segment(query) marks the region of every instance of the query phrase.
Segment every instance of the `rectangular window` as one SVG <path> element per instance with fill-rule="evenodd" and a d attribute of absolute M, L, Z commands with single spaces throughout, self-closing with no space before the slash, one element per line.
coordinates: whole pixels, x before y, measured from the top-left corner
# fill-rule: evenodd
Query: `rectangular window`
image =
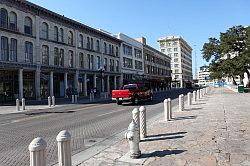
<path fill-rule="evenodd" d="M 10 47 L 10 52 L 9 61 L 17 61 L 17 40 L 12 38 L 11 40 Z"/>
<path fill-rule="evenodd" d="M 172 49 L 170 48 L 167 49 L 168 52 L 172 52 Z"/>
<path fill-rule="evenodd" d="M 59 63 L 59 66 L 64 66 L 64 49 L 60 49 Z"/>
<path fill-rule="evenodd" d="M 174 67 L 177 68 L 179 67 L 179 64 L 174 64 Z"/>
<path fill-rule="evenodd" d="M 91 38 L 91 50 L 93 50 L 94 49 L 93 44 L 93 38 Z"/>
<path fill-rule="evenodd" d="M 97 56 L 96 61 L 96 67 L 98 71 L 101 67 L 101 60 L 100 56 Z"/>
<path fill-rule="evenodd" d="M 42 45 L 42 64 L 45 65 L 49 65 L 49 47 L 44 45 L 43 47 Z"/>
<path fill-rule="evenodd" d="M 104 58 L 104 70 L 107 71 L 107 68 L 108 62 L 107 58 Z"/>
<path fill-rule="evenodd" d="M 110 71 L 114 71 L 114 60 L 112 59 L 110 59 Z"/>
<path fill-rule="evenodd" d="M 116 71 L 119 72 L 119 62 L 120 61 L 116 60 Z"/>
<path fill-rule="evenodd" d="M 132 57 L 132 47 L 127 45 L 123 44 L 123 51 L 124 55 L 131 55 Z"/>
<path fill-rule="evenodd" d="M 104 53 L 107 54 L 107 45 L 105 41 L 104 44 Z"/>
<path fill-rule="evenodd" d="M 100 52 L 100 43 L 98 39 L 96 42 L 96 51 L 99 52 Z"/>
<path fill-rule="evenodd" d="M 139 59 L 142 59 L 142 51 L 138 49 L 134 49 L 135 53 L 135 57 Z"/>
<path fill-rule="evenodd" d="M 73 67 L 73 51 L 69 50 L 68 55 L 68 63 L 69 67 Z"/>
<path fill-rule="evenodd" d="M 165 53 L 165 49 L 161 49 L 161 52 Z"/>
<path fill-rule="evenodd" d="M 90 39 L 91 38 L 87 37 L 87 49 L 90 49 Z"/>
<path fill-rule="evenodd" d="M 9 54 L 8 56 L 9 53 L 8 52 L 9 45 L 8 44 L 8 38 L 3 36 L 1 38 L 1 60 L 7 61 L 8 59 Z"/>
<path fill-rule="evenodd" d="M 135 69 L 140 70 L 142 70 L 142 62 L 140 61 L 135 60 Z"/>
<path fill-rule="evenodd" d="M 25 42 L 25 62 L 30 63 L 32 63 L 33 59 L 33 44 L 30 42 Z"/>
<path fill-rule="evenodd" d="M 111 56 L 112 52 L 111 43 L 110 45 L 109 43 L 109 53 Z"/>
<path fill-rule="evenodd" d="M 59 66 L 59 57 L 60 55 L 59 50 L 56 46 L 54 49 L 54 65 Z"/>
<path fill-rule="evenodd" d="M 174 48 L 174 51 L 178 51 L 178 48 Z"/>
<path fill-rule="evenodd" d="M 174 53 L 174 56 L 177 57 L 178 55 L 178 53 Z"/>
<path fill-rule="evenodd" d="M 79 53 L 79 64 L 80 68 L 84 68 L 84 54 L 83 53 Z"/>
<path fill-rule="evenodd" d="M 176 58 L 175 57 L 174 62 L 178 62 L 178 58 Z"/>
<path fill-rule="evenodd" d="M 133 68 L 133 66 L 132 59 L 124 57 L 123 58 L 123 66 L 127 68 Z"/>
<path fill-rule="evenodd" d="M 118 58 L 119 54 L 119 49 L 120 48 L 116 47 L 116 55 Z"/>

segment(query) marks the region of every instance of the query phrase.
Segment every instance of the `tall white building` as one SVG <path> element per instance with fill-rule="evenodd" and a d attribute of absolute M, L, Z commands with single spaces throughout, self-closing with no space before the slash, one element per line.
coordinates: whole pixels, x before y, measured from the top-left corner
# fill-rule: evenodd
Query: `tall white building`
<path fill-rule="evenodd" d="M 198 84 L 201 86 L 206 86 L 210 84 L 211 83 L 210 78 L 210 74 L 209 69 L 206 65 L 206 67 L 201 67 L 198 73 L 197 72 L 198 78 L 197 77 L 198 81 Z"/>
<path fill-rule="evenodd" d="M 161 52 L 166 54 L 167 56 L 171 57 L 171 61 L 172 79 L 172 86 L 177 87 L 184 87 L 189 83 L 192 81 L 192 49 L 189 45 L 184 39 L 179 36 L 165 36 L 167 37 L 162 37 L 158 39 L 159 46 Z"/>
<path fill-rule="evenodd" d="M 119 33 L 116 35 L 115 36 L 122 41 L 120 52 L 120 56 L 122 79 L 123 84 L 126 84 L 140 81 L 141 80 L 142 80 L 144 73 L 143 53 L 143 44 L 132 38 L 122 33 Z"/>

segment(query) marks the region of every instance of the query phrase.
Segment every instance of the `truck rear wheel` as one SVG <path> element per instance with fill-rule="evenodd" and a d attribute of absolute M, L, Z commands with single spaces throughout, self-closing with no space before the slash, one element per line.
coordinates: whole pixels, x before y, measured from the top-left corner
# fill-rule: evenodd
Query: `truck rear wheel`
<path fill-rule="evenodd" d="M 133 101 L 134 104 L 138 104 L 139 103 L 139 99 L 136 95 Z"/>
<path fill-rule="evenodd" d="M 117 105 L 122 105 L 122 101 L 118 100 L 116 100 Z"/>

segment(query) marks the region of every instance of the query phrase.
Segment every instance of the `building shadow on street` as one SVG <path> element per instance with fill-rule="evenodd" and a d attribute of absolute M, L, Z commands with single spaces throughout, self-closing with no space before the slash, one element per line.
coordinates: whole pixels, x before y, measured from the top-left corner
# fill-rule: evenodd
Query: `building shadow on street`
<path fill-rule="evenodd" d="M 143 154 L 142 154 L 140 158 L 144 158 L 155 157 L 163 157 L 169 155 L 175 155 L 180 154 L 188 150 L 163 150 L 161 151 L 157 151 L 149 153 Z"/>

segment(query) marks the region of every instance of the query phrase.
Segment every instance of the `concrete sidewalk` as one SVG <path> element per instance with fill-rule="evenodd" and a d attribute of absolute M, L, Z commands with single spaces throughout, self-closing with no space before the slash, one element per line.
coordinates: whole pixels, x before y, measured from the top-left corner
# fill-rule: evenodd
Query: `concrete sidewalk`
<path fill-rule="evenodd" d="M 97 154 L 91 157 L 82 156 L 83 162 L 76 164 L 81 166 L 94 165 L 153 165 L 176 166 L 210 166 L 221 165 L 225 166 L 229 165 L 236 166 L 250 166 L 250 125 L 249 121 L 250 117 L 250 94 L 244 93 L 243 94 L 235 93 L 228 89 L 224 88 L 215 88 L 207 95 L 190 107 L 186 107 L 185 111 L 179 113 L 175 107 L 174 112 L 174 119 L 169 122 L 163 122 L 163 113 L 152 125 L 148 127 L 148 137 L 140 142 L 140 147 L 142 154 L 141 159 L 130 159 L 128 151 L 129 147 L 125 139 L 119 140 L 109 147 Z"/>

